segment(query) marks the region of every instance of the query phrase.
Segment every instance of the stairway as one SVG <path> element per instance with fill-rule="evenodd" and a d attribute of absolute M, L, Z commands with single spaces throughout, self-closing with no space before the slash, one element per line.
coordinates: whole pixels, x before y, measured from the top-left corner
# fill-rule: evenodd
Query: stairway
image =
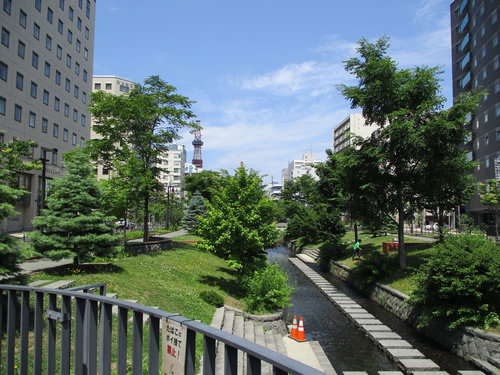
<path fill-rule="evenodd" d="M 299 257 L 302 260 L 307 263 L 317 263 L 319 259 L 319 254 L 320 250 L 317 248 L 303 248 L 301 252 L 295 256 Z"/>
<path fill-rule="evenodd" d="M 274 314 L 266 316 L 258 316 L 247 314 L 242 311 L 228 306 L 225 306 L 217 309 L 213 317 L 211 325 L 213 327 L 246 339 L 272 350 L 300 361 L 306 364 L 319 369 L 327 374 L 335 375 L 336 373 L 320 346 L 310 342 L 299 343 L 287 337 L 288 330 L 280 314 Z M 224 374 L 224 350 L 223 343 L 218 343 L 216 361 L 216 367 L 215 374 Z M 238 354 L 238 373 L 246 374 L 246 355 L 240 351 Z M 266 363 L 262 363 L 261 371 L 262 375 L 268 375 L 272 374 L 272 366 Z M 306 353 L 307 361 L 303 360 L 305 358 L 296 358 L 297 353 Z"/>

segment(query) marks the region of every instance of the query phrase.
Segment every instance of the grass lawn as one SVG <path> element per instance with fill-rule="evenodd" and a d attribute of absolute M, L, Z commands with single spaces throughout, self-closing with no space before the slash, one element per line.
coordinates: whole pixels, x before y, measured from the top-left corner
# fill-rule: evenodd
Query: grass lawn
<path fill-rule="evenodd" d="M 28 281 L 43 280 L 54 280 L 67 279 L 76 281 L 75 286 L 103 282 L 107 283 L 107 291 L 111 293 L 117 293 L 119 299 L 136 300 L 141 304 L 151 306 L 156 306 L 166 311 L 175 313 L 210 324 L 211 320 L 216 308 L 203 301 L 199 296 L 201 291 L 214 290 L 223 296 L 226 304 L 239 308 L 244 308 L 243 302 L 237 300 L 240 296 L 237 289 L 234 272 L 227 267 L 227 263 L 222 259 L 210 253 L 198 251 L 192 243 L 183 242 L 186 238 L 175 238 L 173 242 L 173 250 L 147 255 L 142 255 L 116 259 L 109 263 L 90 263 L 75 267 L 71 265 L 59 267 L 32 275 Z M 186 236 L 188 240 L 194 238 Z"/>

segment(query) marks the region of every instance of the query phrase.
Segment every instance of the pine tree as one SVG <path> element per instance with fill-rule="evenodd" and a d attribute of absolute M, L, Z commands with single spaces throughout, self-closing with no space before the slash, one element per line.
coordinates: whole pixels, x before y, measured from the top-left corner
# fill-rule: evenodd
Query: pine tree
<path fill-rule="evenodd" d="M 43 211 L 41 216 L 34 219 L 33 223 L 38 230 L 33 233 L 32 238 L 36 250 L 51 259 L 58 260 L 64 258 L 73 257 L 75 265 L 94 256 L 110 257 L 118 251 L 119 236 L 113 234 L 111 223 L 114 217 L 108 217 L 100 210 L 101 192 L 93 171 L 93 167 L 89 162 L 86 154 L 81 149 L 64 154 L 64 159 L 67 172 L 62 178 L 53 180 L 53 184 L 46 201 L 48 208 Z"/>
<path fill-rule="evenodd" d="M 187 207 L 185 211 L 183 220 L 182 222 L 183 228 L 187 229 L 190 232 L 195 232 L 198 224 L 198 217 L 204 217 L 206 213 L 205 201 L 202 195 L 197 190 L 191 198 L 188 203 Z"/>

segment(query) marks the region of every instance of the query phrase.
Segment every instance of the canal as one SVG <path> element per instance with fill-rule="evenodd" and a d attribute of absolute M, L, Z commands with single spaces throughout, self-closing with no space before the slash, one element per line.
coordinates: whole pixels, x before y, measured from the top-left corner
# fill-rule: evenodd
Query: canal
<path fill-rule="evenodd" d="M 307 339 L 319 342 L 336 371 L 366 371 L 371 374 L 381 371 L 398 370 L 394 362 L 366 336 L 329 301 L 305 276 L 288 261 L 289 249 L 284 246 L 267 250 L 268 258 L 271 263 L 278 263 L 287 271 L 290 285 L 295 289 L 291 302 L 292 306 L 285 310 L 285 316 L 291 318 L 295 315 L 303 317 L 305 330 Z M 466 370 L 477 369 L 473 365 L 449 352 L 377 304 L 352 289 L 343 282 L 328 273 L 321 273 L 318 268 L 314 268 L 337 288 L 354 300 L 366 310 L 419 350 L 427 357 L 440 366 L 442 371 L 448 371 L 451 375 L 459 370 Z"/>

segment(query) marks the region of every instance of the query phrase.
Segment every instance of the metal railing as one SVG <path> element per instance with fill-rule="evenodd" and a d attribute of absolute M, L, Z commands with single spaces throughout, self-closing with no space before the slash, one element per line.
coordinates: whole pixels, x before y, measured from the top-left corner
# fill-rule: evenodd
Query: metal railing
<path fill-rule="evenodd" d="M 264 347 L 197 321 L 158 309 L 104 296 L 106 284 L 96 284 L 63 290 L 24 286 L 0 285 L 0 370 L 6 374 L 70 374 L 81 375 L 94 374 L 105 375 L 113 373 L 122 374 L 159 374 L 162 361 L 161 321 L 165 319 L 186 328 L 184 374 L 195 375 L 196 360 L 196 342 L 197 336 L 203 339 L 202 375 L 216 375 L 216 355 L 224 355 L 224 375 L 234 375 L 238 374 L 238 352 L 246 353 L 246 375 L 261 375 L 261 364 L 266 363 L 271 366 L 273 375 L 288 374 L 319 375 L 325 373 Z M 87 293 L 98 288 L 101 295 Z M 149 317 L 149 322 L 145 324 L 144 317 Z M 150 326 L 145 333 L 144 325 Z M 224 343 L 223 349 L 217 343 Z M 113 318 L 112 309 L 117 315 Z"/>

